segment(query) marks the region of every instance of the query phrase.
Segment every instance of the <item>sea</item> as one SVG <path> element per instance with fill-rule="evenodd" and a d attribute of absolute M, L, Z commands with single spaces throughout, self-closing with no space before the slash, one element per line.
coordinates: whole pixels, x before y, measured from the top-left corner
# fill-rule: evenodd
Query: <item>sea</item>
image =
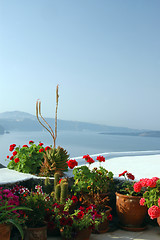
<path fill-rule="evenodd" d="M 64 148 L 69 152 L 70 158 L 74 158 L 82 156 L 86 154 L 92 155 L 97 154 L 101 154 L 106 153 L 104 154 L 111 157 L 116 156 L 125 156 L 126 154 L 131 155 L 141 155 L 140 153 L 160 154 L 160 138 L 156 137 L 129 136 L 101 134 L 97 132 L 85 131 L 59 131 L 57 135 L 56 146 L 60 146 Z M 5 159 L 7 155 L 11 156 L 13 154 L 9 151 L 9 147 L 11 144 L 15 144 L 18 146 L 23 146 L 24 144 L 28 144 L 30 140 L 34 141 L 37 145 L 40 142 L 44 143 L 44 146 L 48 146 L 53 145 L 53 139 L 47 131 L 35 131 L 30 132 L 11 132 L 8 134 L 0 135 L 0 163 L 6 167 L 9 161 Z"/>

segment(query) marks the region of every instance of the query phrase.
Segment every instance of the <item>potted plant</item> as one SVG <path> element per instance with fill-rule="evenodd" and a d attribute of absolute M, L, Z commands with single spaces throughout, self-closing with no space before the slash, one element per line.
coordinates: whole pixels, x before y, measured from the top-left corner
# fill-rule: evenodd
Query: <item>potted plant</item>
<path fill-rule="evenodd" d="M 9 150 L 11 153 L 12 151 L 12 156 L 10 157 L 10 161 L 7 166 L 10 169 L 25 173 L 37 174 L 38 175 L 40 171 L 41 163 L 42 165 L 45 149 L 47 150 L 47 146 L 46 148 L 43 147 L 43 143 L 40 142 L 37 146 L 33 141 L 29 141 L 29 145 L 23 145 L 22 147 L 18 146 L 15 145 L 17 144 L 11 144 Z M 6 157 L 9 158 L 9 156 Z"/>
<path fill-rule="evenodd" d="M 73 200 L 70 199 L 69 198 L 64 207 L 64 210 L 61 210 L 59 205 L 55 203 L 54 212 L 54 217 L 56 225 L 59 227 L 63 239 L 69 240 L 74 239 L 78 240 L 82 239 L 84 240 L 88 240 L 92 231 L 92 228 L 97 228 L 100 222 L 104 221 L 104 213 L 98 214 L 98 213 L 95 209 L 95 205 L 90 205 L 89 207 L 85 208 L 81 206 L 76 210 L 72 213 L 69 212 L 69 208 L 72 203 Z"/>
<path fill-rule="evenodd" d="M 74 168 L 73 172 L 74 176 L 74 182 L 72 187 L 72 191 L 76 194 L 80 196 L 80 198 L 85 195 L 88 195 L 93 204 L 94 202 L 94 194 L 100 193 L 101 198 L 105 198 L 108 194 L 112 192 L 114 188 L 113 175 L 113 173 L 108 171 L 104 168 L 102 167 L 90 169 L 90 165 L 95 161 L 88 155 L 84 155 L 83 157 L 89 165 Z M 104 157 L 103 156 L 99 156 L 98 155 L 97 160 L 99 159 L 105 161 Z"/>
<path fill-rule="evenodd" d="M 42 188 L 40 185 L 35 186 L 35 187 L 37 191 L 36 192 L 32 191 L 31 192 L 27 192 L 21 195 L 21 205 L 30 207 L 33 211 L 32 213 L 28 211 L 25 211 L 25 213 L 28 217 L 28 218 L 25 224 L 26 224 L 27 228 L 26 229 L 26 239 L 29 240 L 35 239 L 35 237 L 40 240 L 47 240 L 47 223 L 45 222 L 48 212 L 50 212 L 52 208 L 52 204 L 53 204 L 52 200 L 47 194 L 43 193 Z"/>
<path fill-rule="evenodd" d="M 0 239 L 3 240 L 8 240 L 10 239 L 11 227 L 13 225 L 18 229 L 20 233 L 22 238 L 24 237 L 23 230 L 22 226 L 24 225 L 26 218 L 23 216 L 22 211 L 22 210 L 26 210 L 30 211 L 32 209 L 28 209 L 30 208 L 20 206 L 19 197 L 13 194 L 11 190 L 9 189 L 3 189 L 1 186 L 0 191 Z"/>
<path fill-rule="evenodd" d="M 146 226 L 144 224 L 145 217 L 147 212 L 147 208 L 145 206 L 141 206 L 139 203 L 140 199 L 143 194 L 142 188 L 138 193 L 134 191 L 133 185 L 136 184 L 134 180 L 135 179 L 134 175 L 126 171 L 122 172 L 124 173 L 119 174 L 119 177 L 123 176 L 125 179 L 122 183 L 118 185 L 116 195 L 116 208 L 119 220 L 119 224 L 121 228 L 128 230 L 135 231 L 139 231 L 144 230 Z"/>
<path fill-rule="evenodd" d="M 140 200 L 140 205 L 143 206 L 147 206 L 148 208 L 148 213 L 151 219 L 157 219 L 158 224 L 160 225 L 160 180 L 158 177 L 154 177 L 152 178 L 146 178 L 140 179 L 140 181 L 134 184 L 134 191 L 138 193 L 144 188 L 144 190 L 145 190 L 141 199 Z"/>

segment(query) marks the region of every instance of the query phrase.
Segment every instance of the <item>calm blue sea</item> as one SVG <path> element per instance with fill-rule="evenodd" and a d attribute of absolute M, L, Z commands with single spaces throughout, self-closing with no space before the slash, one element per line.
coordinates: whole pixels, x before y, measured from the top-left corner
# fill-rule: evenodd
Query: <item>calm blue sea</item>
<path fill-rule="evenodd" d="M 95 154 L 107 152 L 118 152 L 139 151 L 160 150 L 160 138 L 146 137 L 129 136 L 111 135 L 107 135 L 91 132 L 60 131 L 58 133 L 56 145 L 57 146 L 59 145 L 66 149 L 70 155 L 71 158 L 81 156 L 85 154 Z M 39 143 L 39 141 L 43 142 L 45 146 L 53 144 L 52 139 L 48 132 L 42 131 L 44 132 L 11 132 L 10 134 L 0 135 L 0 163 L 6 166 L 8 163 L 8 161 L 5 161 L 7 155 L 12 155 L 9 151 L 9 145 L 14 143 L 21 146 L 25 144 L 28 144 L 29 140 L 33 140 L 35 143 Z"/>

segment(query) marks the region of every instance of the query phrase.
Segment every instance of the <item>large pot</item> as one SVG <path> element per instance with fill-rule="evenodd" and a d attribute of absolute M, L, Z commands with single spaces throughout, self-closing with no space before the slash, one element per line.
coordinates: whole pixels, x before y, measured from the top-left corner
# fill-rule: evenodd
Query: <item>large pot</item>
<path fill-rule="evenodd" d="M 119 220 L 119 223 L 122 228 L 128 230 L 135 231 L 139 231 L 143 230 L 146 227 L 144 223 L 145 217 L 147 213 L 147 206 L 141 206 L 139 203 L 141 197 L 137 196 L 131 196 L 125 195 L 118 193 L 116 193 L 116 208 Z"/>
<path fill-rule="evenodd" d="M 47 240 L 47 226 L 42 226 L 44 227 L 34 228 L 27 228 L 25 234 L 25 240 Z"/>
<path fill-rule="evenodd" d="M 0 240 L 10 240 L 11 229 L 10 225 L 6 224 L 0 224 Z"/>

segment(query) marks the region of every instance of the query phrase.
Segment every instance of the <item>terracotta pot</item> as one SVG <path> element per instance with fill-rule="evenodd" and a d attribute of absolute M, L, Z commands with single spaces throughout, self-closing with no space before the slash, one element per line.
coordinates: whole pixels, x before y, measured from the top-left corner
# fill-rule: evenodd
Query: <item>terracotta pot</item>
<path fill-rule="evenodd" d="M 158 217 L 157 220 L 158 225 L 160 226 L 160 217 Z"/>
<path fill-rule="evenodd" d="M 104 221 L 105 222 L 100 223 L 98 227 L 98 229 L 94 230 L 93 229 L 93 233 L 104 233 L 108 231 L 109 229 L 109 220 L 107 218 L 110 214 L 112 210 L 112 208 L 108 206 L 106 208 L 108 209 L 105 211 L 106 217 Z"/>
<path fill-rule="evenodd" d="M 44 227 L 36 228 L 27 228 L 25 234 L 25 240 L 47 240 L 47 226 L 42 226 Z"/>
<path fill-rule="evenodd" d="M 120 226 L 123 228 L 127 230 L 135 231 L 142 230 L 145 225 L 144 224 L 145 217 L 147 213 L 147 207 L 145 206 L 141 206 L 139 203 L 141 197 L 137 196 L 129 196 L 118 193 L 116 193 L 116 208 L 119 219 Z"/>
<path fill-rule="evenodd" d="M 63 236 L 63 229 L 60 229 L 60 232 L 63 240 L 89 240 L 92 230 L 93 229 L 86 228 L 88 229 L 83 229 L 79 231 L 76 231 L 78 232 L 73 234 L 73 236 L 75 236 L 70 239 L 65 238 L 65 236 Z"/>
<path fill-rule="evenodd" d="M 83 229 L 80 231 L 78 231 L 75 237 L 75 240 L 89 240 L 92 230 L 93 229 L 86 228 L 88 229 Z"/>
<path fill-rule="evenodd" d="M 11 229 L 10 225 L 6 224 L 0 224 L 0 240 L 10 240 Z"/>

